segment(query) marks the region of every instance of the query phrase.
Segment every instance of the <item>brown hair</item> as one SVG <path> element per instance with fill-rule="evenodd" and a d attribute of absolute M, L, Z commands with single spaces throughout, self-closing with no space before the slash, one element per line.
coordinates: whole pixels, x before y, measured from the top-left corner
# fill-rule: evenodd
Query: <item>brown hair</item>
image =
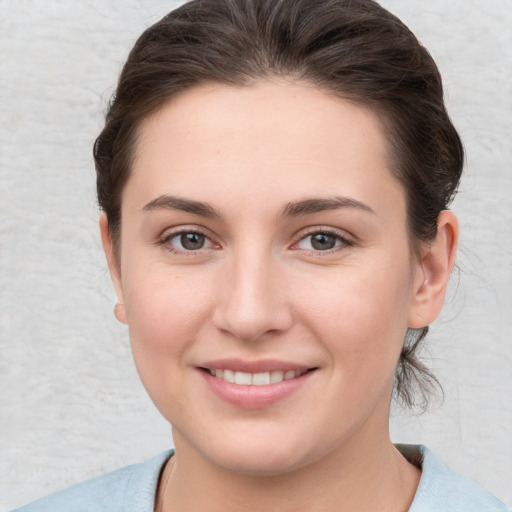
<path fill-rule="evenodd" d="M 118 247 L 120 233 L 122 192 L 129 176 L 138 129 L 142 121 L 183 90 L 209 82 L 245 86 L 262 79 L 282 76 L 307 83 L 371 108 L 378 114 L 390 144 L 391 170 L 404 186 L 408 211 L 408 227 L 413 248 L 417 250 L 420 242 L 432 241 L 437 231 L 437 219 L 441 210 L 446 209 L 454 197 L 463 167 L 463 146 L 445 108 L 441 77 L 433 59 L 408 28 L 397 18 L 372 0 L 193 0 L 170 13 L 143 33 L 136 42 L 122 70 L 116 92 L 109 106 L 105 125 L 94 146 L 99 206 L 106 212 L 113 243 Z M 426 327 L 415 332 L 409 330 L 396 372 L 395 395 L 407 404 L 412 405 L 418 400 L 413 390 L 419 386 L 422 406 L 437 381 L 415 354 L 427 331 Z"/>

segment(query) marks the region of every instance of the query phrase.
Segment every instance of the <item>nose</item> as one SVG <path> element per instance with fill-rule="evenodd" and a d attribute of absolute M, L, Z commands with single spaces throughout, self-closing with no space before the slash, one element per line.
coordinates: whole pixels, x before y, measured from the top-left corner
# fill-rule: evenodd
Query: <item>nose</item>
<path fill-rule="evenodd" d="M 288 291 L 278 264 L 272 262 L 270 256 L 253 254 L 233 256 L 219 278 L 223 281 L 218 288 L 219 292 L 213 317 L 213 321 L 216 328 L 237 338 L 242 341 L 256 341 L 272 335 L 277 335 L 289 329 L 292 323 L 292 312 L 287 297 Z"/>

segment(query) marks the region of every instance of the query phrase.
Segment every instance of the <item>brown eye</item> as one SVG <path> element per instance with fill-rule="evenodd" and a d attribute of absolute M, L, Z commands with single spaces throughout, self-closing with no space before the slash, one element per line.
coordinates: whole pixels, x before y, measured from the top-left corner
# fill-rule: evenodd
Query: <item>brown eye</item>
<path fill-rule="evenodd" d="M 187 233 L 183 233 L 174 238 L 179 238 L 179 242 L 183 249 L 191 251 L 200 249 L 204 247 L 205 243 L 205 236 L 199 233 L 191 232 Z"/>
<path fill-rule="evenodd" d="M 172 252 L 180 253 L 198 251 L 202 249 L 212 248 L 214 245 L 208 237 L 200 232 L 192 231 L 180 231 L 169 235 L 162 239 L 160 243 L 168 248 Z"/>
<path fill-rule="evenodd" d="M 305 236 L 298 242 L 296 247 L 304 250 L 318 252 L 327 251 L 344 247 L 349 247 L 353 245 L 353 242 L 342 236 L 336 233 L 327 231 L 316 231 L 318 232 L 313 232 Z"/>
<path fill-rule="evenodd" d="M 337 237 L 326 233 L 317 233 L 312 235 L 311 236 L 311 246 L 316 250 L 328 250 L 336 247 Z"/>

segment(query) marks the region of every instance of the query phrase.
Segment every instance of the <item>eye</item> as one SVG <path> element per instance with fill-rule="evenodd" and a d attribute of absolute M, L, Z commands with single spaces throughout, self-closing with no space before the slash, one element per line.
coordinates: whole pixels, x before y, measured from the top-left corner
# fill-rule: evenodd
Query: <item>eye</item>
<path fill-rule="evenodd" d="M 181 248 L 188 250 L 197 250 L 202 248 L 205 244 L 206 237 L 204 235 L 197 233 L 191 232 L 189 233 L 183 233 L 175 236 L 169 241 L 174 245 L 181 245 L 180 249 Z"/>
<path fill-rule="evenodd" d="M 216 246 L 206 235 L 200 232 L 191 230 L 182 230 L 182 231 L 171 233 L 166 235 L 162 238 L 161 243 L 169 248 L 173 252 L 190 252 L 199 251 L 202 249 L 212 248 Z"/>
<path fill-rule="evenodd" d="M 297 248 L 310 251 L 328 251 L 341 246 L 348 246 L 353 245 L 352 242 L 343 237 L 339 234 L 327 231 L 319 231 L 310 233 L 299 241 L 296 246 Z"/>

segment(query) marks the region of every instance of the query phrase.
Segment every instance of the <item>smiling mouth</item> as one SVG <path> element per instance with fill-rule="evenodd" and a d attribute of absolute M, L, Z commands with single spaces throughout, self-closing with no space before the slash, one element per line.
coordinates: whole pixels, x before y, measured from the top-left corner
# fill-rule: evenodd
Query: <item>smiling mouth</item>
<path fill-rule="evenodd" d="M 219 369 L 203 368 L 204 371 L 221 380 L 231 383 L 244 386 L 263 386 L 280 383 L 282 381 L 295 379 L 303 375 L 316 369 L 317 368 L 313 368 L 301 370 L 291 370 L 283 371 L 279 370 L 273 371 L 255 373 L 251 373 L 226 369 Z"/>

